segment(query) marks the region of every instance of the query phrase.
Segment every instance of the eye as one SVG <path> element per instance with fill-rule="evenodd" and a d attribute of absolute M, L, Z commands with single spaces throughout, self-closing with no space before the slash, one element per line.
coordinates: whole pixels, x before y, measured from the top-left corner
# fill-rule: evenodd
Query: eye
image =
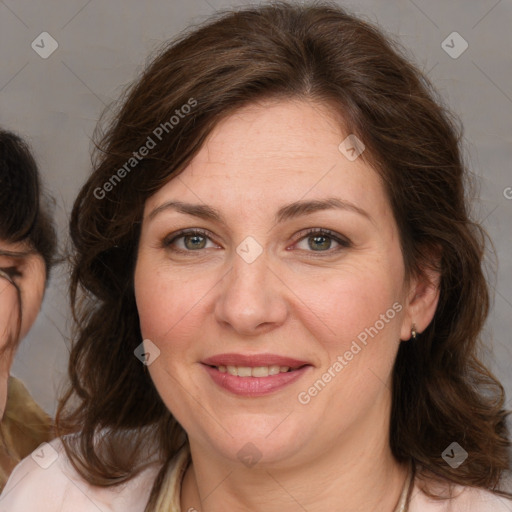
<path fill-rule="evenodd" d="M 295 246 L 302 250 L 317 252 L 327 252 L 331 253 L 351 246 L 351 242 L 343 237 L 329 230 L 317 228 L 313 228 L 306 231 Z M 339 246 L 336 250 L 331 250 L 333 241 Z M 307 247 L 298 247 L 305 242 L 306 242 Z"/>
<path fill-rule="evenodd" d="M 185 230 L 182 230 L 167 237 L 163 242 L 164 247 L 176 252 L 192 252 L 207 248 L 207 241 L 211 239 L 206 231 L 198 229 L 189 229 Z"/>
<path fill-rule="evenodd" d="M 22 277 L 22 274 L 17 267 L 13 266 L 9 266 L 11 267 L 4 267 L 0 268 L 0 277 L 4 277 L 5 278 L 11 282 L 14 283 L 15 278 Z"/>
<path fill-rule="evenodd" d="M 331 253 L 351 246 L 351 242 L 347 239 L 336 233 L 329 230 L 317 228 L 313 228 L 301 233 L 303 235 L 295 245 L 298 246 L 307 240 L 307 248 L 301 247 L 297 248 L 311 252 L 327 252 Z M 190 253 L 199 251 L 203 249 L 212 248 L 207 246 L 209 240 L 213 244 L 213 248 L 219 247 L 213 243 L 207 230 L 196 229 L 181 230 L 166 237 L 162 243 L 163 247 L 174 252 Z M 339 246 L 337 249 L 331 250 L 333 242 Z"/>

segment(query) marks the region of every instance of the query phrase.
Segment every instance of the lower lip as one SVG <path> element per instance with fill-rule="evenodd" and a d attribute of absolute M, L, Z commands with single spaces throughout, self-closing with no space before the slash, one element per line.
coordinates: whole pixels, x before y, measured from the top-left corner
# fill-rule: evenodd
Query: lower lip
<path fill-rule="evenodd" d="M 293 383 L 307 372 L 312 366 L 308 365 L 294 371 L 279 373 L 280 374 L 264 377 L 242 377 L 234 376 L 228 373 L 222 373 L 216 368 L 202 364 L 216 384 L 225 389 L 237 395 L 254 397 L 266 395 L 277 391 Z"/>

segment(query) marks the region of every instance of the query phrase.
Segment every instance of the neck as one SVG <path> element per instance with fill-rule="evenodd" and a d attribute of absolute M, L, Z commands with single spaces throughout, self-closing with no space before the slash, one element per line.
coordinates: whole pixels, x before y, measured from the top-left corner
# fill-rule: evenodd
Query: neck
<path fill-rule="evenodd" d="M 275 467 L 257 465 L 251 468 L 213 456 L 191 442 L 190 446 L 193 463 L 188 468 L 183 480 L 181 498 L 181 511 L 221 512 L 225 510 L 278 512 L 285 510 L 307 510 L 311 512 L 330 510 L 358 512 L 373 510 L 385 512 L 394 512 L 408 475 L 408 466 L 397 462 L 390 451 L 387 433 L 389 424 L 384 421 L 380 428 L 376 428 L 375 418 L 370 418 L 366 428 L 360 424 L 350 432 L 346 433 L 330 446 L 299 464 Z"/>

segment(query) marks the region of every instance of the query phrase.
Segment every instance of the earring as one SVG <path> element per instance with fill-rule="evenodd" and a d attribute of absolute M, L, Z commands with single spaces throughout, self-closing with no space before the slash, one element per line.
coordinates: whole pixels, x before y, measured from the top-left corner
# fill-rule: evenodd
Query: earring
<path fill-rule="evenodd" d="M 415 324 L 413 322 L 411 329 L 411 338 L 414 342 L 417 338 L 417 333 Z"/>

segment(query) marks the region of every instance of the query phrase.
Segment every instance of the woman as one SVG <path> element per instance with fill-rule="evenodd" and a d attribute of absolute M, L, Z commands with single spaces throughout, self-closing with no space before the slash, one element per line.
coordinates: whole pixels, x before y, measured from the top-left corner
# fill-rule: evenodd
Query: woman
<path fill-rule="evenodd" d="M 488 289 L 482 270 L 485 232 L 468 218 L 464 184 L 467 177 L 458 148 L 459 134 L 447 111 L 438 103 L 426 78 L 376 29 L 331 4 L 304 6 L 279 3 L 221 15 L 175 41 L 155 59 L 130 91 L 101 142 L 93 172 L 75 202 L 70 225 L 75 254 L 70 294 L 78 326 L 69 364 L 71 385 L 57 412 L 61 439 L 51 442 L 45 470 L 29 458 L 18 466 L 3 494 L 0 506 L 11 512 L 31 510 L 36 495 L 39 511 L 296 511 L 511 511 L 502 480 L 509 463 L 503 388 L 478 359 L 478 339 L 488 311 Z"/>
<path fill-rule="evenodd" d="M 29 148 L 23 140 L 11 132 L 0 130 L 0 354 L 0 486 L 3 488 L 13 468 L 43 442 L 49 441 L 52 437 L 51 419 L 34 401 L 21 381 L 11 376 L 9 372 L 19 341 L 25 337 L 35 320 L 40 309 L 48 274 L 52 264 L 56 243 L 55 232 L 50 218 L 40 201 L 40 188 L 38 170 Z"/>

